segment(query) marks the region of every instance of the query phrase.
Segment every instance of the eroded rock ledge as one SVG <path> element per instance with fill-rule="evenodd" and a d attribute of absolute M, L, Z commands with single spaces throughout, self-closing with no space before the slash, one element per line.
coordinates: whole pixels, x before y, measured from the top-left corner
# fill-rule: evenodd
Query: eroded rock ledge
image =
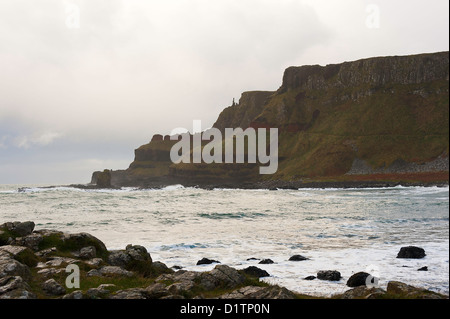
<path fill-rule="evenodd" d="M 108 251 L 105 245 L 98 238 L 86 233 L 70 234 L 53 230 L 34 230 L 35 222 L 9 222 L 0 225 L 0 299 L 157 299 L 193 299 L 203 298 L 234 299 L 294 299 L 317 298 L 313 296 L 301 295 L 284 288 L 259 281 L 259 277 L 268 275 L 254 270 L 238 270 L 226 265 L 218 264 L 211 271 L 199 272 L 182 270 L 174 271 L 161 262 L 153 261 L 150 255 L 144 247 L 139 245 L 129 245 L 123 250 Z M 343 294 L 332 298 L 356 299 L 391 298 L 445 299 L 449 297 L 394 281 L 388 284 L 387 291 L 377 288 L 369 288 L 363 285 L 349 290 Z M 70 287 L 67 282 L 70 273 L 68 265 L 76 265 L 79 270 L 80 287 Z"/>

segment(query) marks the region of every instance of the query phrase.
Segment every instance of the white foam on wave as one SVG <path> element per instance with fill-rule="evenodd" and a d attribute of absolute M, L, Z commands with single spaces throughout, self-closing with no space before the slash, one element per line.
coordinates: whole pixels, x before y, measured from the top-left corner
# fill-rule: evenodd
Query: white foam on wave
<path fill-rule="evenodd" d="M 350 289 L 346 284 L 351 275 L 357 272 L 364 271 L 379 277 L 379 286 L 385 290 L 389 281 L 399 281 L 414 286 L 427 289 L 449 295 L 449 265 L 448 242 L 445 243 L 423 243 L 419 245 L 426 250 L 427 256 L 422 259 L 401 259 L 395 258 L 401 245 L 355 249 L 347 249 L 312 252 L 305 254 L 311 260 L 295 262 L 274 259 L 276 264 L 256 266 L 267 271 L 273 276 L 262 279 L 272 284 L 278 284 L 300 293 L 319 296 L 329 296 L 342 293 Z M 336 270 L 340 272 L 343 278 L 337 282 L 324 281 L 316 279 L 311 281 L 302 279 L 308 276 L 316 276 L 319 270 Z M 429 271 L 417 271 L 423 266 L 428 266 Z"/>
<path fill-rule="evenodd" d="M 186 188 L 184 186 L 180 184 L 175 184 L 177 185 L 170 185 L 163 188 L 162 190 L 169 191 L 181 189 L 182 189 Z"/>
<path fill-rule="evenodd" d="M 166 250 L 163 245 L 157 251 L 150 249 L 152 255 L 164 262 L 169 266 L 179 265 L 190 271 L 209 271 L 218 264 L 196 265 L 196 261 L 204 257 L 217 260 L 236 269 L 244 269 L 252 265 L 265 270 L 272 276 L 263 278 L 260 280 L 273 284 L 279 285 L 296 292 L 309 295 L 329 297 L 336 294 L 341 294 L 350 289 L 346 284 L 347 280 L 354 274 L 361 271 L 369 273 L 379 278 L 379 287 L 386 290 L 389 281 L 399 281 L 414 286 L 427 289 L 444 294 L 449 294 L 449 256 L 448 241 L 436 243 L 418 243 L 417 246 L 423 247 L 426 252 L 426 257 L 422 259 L 400 259 L 395 257 L 403 245 L 376 245 L 364 248 L 346 248 L 311 251 L 303 251 L 299 250 L 300 254 L 310 259 L 303 261 L 289 261 L 289 255 L 272 255 L 258 256 L 254 246 L 245 252 L 238 248 L 212 247 L 208 245 L 176 245 Z M 341 273 L 342 279 L 336 282 L 326 281 L 317 279 L 310 281 L 303 279 L 308 276 L 316 276 L 319 270 L 336 270 Z M 273 260 L 274 264 L 259 264 L 260 259 L 256 260 L 246 260 L 250 257 L 269 258 Z M 428 266 L 428 271 L 417 271 L 424 266 Z"/>
<path fill-rule="evenodd" d="M 18 189 L 3 189 L 5 190 L 0 190 L 0 194 L 13 194 L 18 193 Z"/>
<path fill-rule="evenodd" d="M 37 193 L 52 192 L 67 191 L 82 192 L 85 190 L 78 188 L 66 186 L 59 186 L 49 187 L 43 186 L 45 187 L 22 187 L 18 188 L 17 192 L 20 193 Z"/>

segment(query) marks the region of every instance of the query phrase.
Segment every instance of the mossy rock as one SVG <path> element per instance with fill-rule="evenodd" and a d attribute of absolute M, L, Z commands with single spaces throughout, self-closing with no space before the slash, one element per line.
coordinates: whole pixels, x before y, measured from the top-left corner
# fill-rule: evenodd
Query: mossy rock
<path fill-rule="evenodd" d="M 35 267 L 38 263 L 40 260 L 40 258 L 39 257 L 35 255 L 31 249 L 28 248 L 24 250 L 17 255 L 15 257 L 16 260 L 30 267 Z"/>
<path fill-rule="evenodd" d="M 95 247 L 96 252 L 97 256 L 105 260 L 107 259 L 109 253 L 104 243 L 95 237 L 89 234 L 85 233 L 69 234 L 65 234 L 61 232 L 51 232 L 43 234 L 43 239 L 39 245 L 40 250 L 46 249 L 54 247 L 58 250 L 57 254 L 61 253 L 69 253 L 76 252 L 85 247 L 91 246 Z"/>

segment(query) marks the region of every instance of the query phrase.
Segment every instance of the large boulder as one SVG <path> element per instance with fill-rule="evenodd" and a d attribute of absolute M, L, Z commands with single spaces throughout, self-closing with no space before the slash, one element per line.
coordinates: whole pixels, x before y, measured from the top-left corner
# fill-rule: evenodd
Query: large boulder
<path fill-rule="evenodd" d="M 93 235 L 86 233 L 75 233 L 71 234 L 65 233 L 59 231 L 43 229 L 34 232 L 36 237 L 33 249 L 37 252 L 38 255 L 42 255 L 47 251 L 51 254 L 55 254 L 59 252 L 70 253 L 75 256 L 79 256 L 80 252 L 83 248 L 94 247 L 96 256 L 105 259 L 109 253 L 104 243 Z"/>
<path fill-rule="evenodd" d="M 408 246 L 406 247 L 402 247 L 399 252 L 397 256 L 397 258 L 405 258 L 420 259 L 425 257 L 426 256 L 425 251 L 423 248 L 412 246 Z"/>
<path fill-rule="evenodd" d="M 247 275 L 259 278 L 264 277 L 268 277 L 271 275 L 266 271 L 264 270 L 254 266 L 250 266 L 242 270 Z"/>
<path fill-rule="evenodd" d="M 22 222 L 17 221 L 15 222 L 8 222 L 1 225 L 0 226 L 0 230 L 8 231 L 13 237 L 21 237 L 29 235 L 33 232 L 35 226 L 34 222 L 30 221 Z"/>
<path fill-rule="evenodd" d="M 351 287 L 366 286 L 366 281 L 369 276 L 371 276 L 371 275 L 365 272 L 360 272 L 353 274 L 347 281 L 347 286 Z"/>
<path fill-rule="evenodd" d="M 83 248 L 91 246 L 95 248 L 96 255 L 103 256 L 107 254 L 107 249 L 104 243 L 93 235 L 86 233 L 76 233 L 74 234 L 64 234 L 63 239 L 62 237 L 64 247 L 72 251 L 79 251 Z"/>
<path fill-rule="evenodd" d="M 244 283 L 245 277 L 238 272 L 237 270 L 226 265 L 217 265 L 214 269 L 208 272 L 205 272 L 200 275 L 200 284 L 204 289 L 209 290 L 213 290 L 219 287 L 222 288 L 232 289 Z"/>
<path fill-rule="evenodd" d="M 143 246 L 135 245 L 127 245 L 126 250 L 118 250 L 112 251 L 108 257 L 108 263 L 114 266 L 118 266 L 127 269 L 130 267 L 131 263 L 136 261 L 147 262 L 152 263 L 152 259 L 150 255 L 147 251 Z"/>
<path fill-rule="evenodd" d="M 26 246 L 35 251 L 39 251 L 39 246 L 43 239 L 43 237 L 41 234 L 34 232 L 36 233 L 33 233 L 23 237 L 19 237 L 15 238 L 15 241 L 13 241 L 14 245 Z"/>
<path fill-rule="evenodd" d="M 127 245 L 126 250 L 117 250 L 111 252 L 108 258 L 108 263 L 115 266 L 121 267 L 125 269 L 130 271 L 134 271 L 140 274 L 145 277 L 154 276 L 163 273 L 170 273 L 174 271 L 166 267 L 161 267 L 163 266 L 159 263 L 153 266 L 153 262 L 151 256 L 143 246 L 135 245 Z"/>

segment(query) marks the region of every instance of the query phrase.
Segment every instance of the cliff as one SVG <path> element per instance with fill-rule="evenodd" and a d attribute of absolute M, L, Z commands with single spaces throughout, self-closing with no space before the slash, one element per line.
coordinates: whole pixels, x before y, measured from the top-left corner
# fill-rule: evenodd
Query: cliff
<path fill-rule="evenodd" d="M 238 103 L 224 109 L 213 126 L 222 131 L 227 127 L 279 128 L 279 163 L 277 172 L 272 175 L 259 175 L 256 164 L 173 164 L 170 160 L 170 150 L 175 141 L 170 141 L 168 137 L 155 136 L 150 143 L 142 146 L 135 151 L 135 159 L 127 170 L 111 173 L 112 186 L 153 186 L 177 183 L 188 185 L 227 185 L 240 187 L 290 185 L 299 186 L 317 182 L 368 182 L 419 183 L 448 182 L 449 122 L 449 51 L 429 54 L 372 58 L 324 66 L 315 65 L 311 66 L 290 67 L 285 70 L 281 87 L 275 92 L 254 91 L 243 93 Z"/>

